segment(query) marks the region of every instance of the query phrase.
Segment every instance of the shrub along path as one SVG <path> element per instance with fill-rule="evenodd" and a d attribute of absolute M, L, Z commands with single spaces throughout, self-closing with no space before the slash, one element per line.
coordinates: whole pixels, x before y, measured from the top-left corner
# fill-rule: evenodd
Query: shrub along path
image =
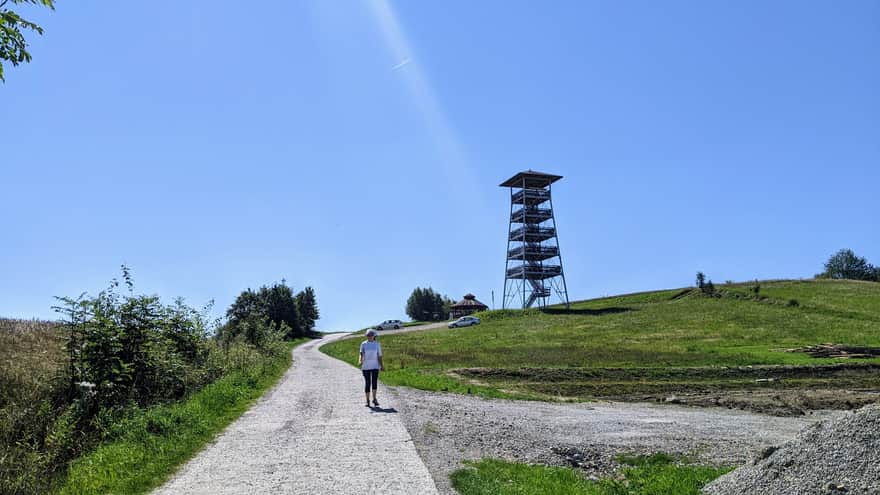
<path fill-rule="evenodd" d="M 413 445 L 412 440 L 398 415 L 394 397 L 380 384 L 379 394 L 380 408 L 366 408 L 363 403 L 363 381 L 359 371 L 318 351 L 319 346 L 343 336 L 333 335 L 298 346 L 294 351 L 294 364 L 278 385 L 230 427 L 212 444 L 183 467 L 179 473 L 155 493 L 160 495 L 182 493 L 199 494 L 247 493 L 424 494 L 437 493 L 433 480 Z"/>

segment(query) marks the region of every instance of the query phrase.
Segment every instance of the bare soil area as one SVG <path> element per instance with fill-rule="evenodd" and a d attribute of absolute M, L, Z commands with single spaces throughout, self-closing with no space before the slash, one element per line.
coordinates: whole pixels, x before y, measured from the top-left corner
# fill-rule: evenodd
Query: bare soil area
<path fill-rule="evenodd" d="M 818 410 L 854 410 L 880 401 L 880 393 L 875 390 L 846 390 L 824 389 L 802 390 L 793 389 L 767 390 L 738 390 L 722 392 L 698 393 L 683 390 L 668 396 L 655 396 L 621 397 L 620 400 L 636 400 L 660 402 L 702 407 L 722 407 L 762 413 L 775 416 L 802 416 Z"/>
<path fill-rule="evenodd" d="M 450 375 L 471 383 L 536 394 L 540 397 L 557 401 L 609 400 L 633 402 L 655 402 L 705 407 L 724 407 L 780 416 L 798 416 L 817 410 L 852 410 L 880 400 L 880 365 L 873 363 L 847 364 L 808 366 L 752 366 L 730 367 L 656 368 L 533 368 L 509 369 L 471 368 L 452 370 Z"/>

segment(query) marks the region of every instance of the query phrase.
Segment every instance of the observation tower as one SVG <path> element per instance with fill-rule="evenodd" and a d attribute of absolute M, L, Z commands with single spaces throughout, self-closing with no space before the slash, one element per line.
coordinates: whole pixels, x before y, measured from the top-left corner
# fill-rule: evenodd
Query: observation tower
<path fill-rule="evenodd" d="M 569 307 L 567 291 L 551 198 L 551 184 L 559 180 L 561 176 L 528 170 L 517 174 L 499 185 L 510 189 L 510 215 L 502 309 L 520 306 L 524 309 L 536 306 L 545 307 L 555 293 L 559 302 Z"/>

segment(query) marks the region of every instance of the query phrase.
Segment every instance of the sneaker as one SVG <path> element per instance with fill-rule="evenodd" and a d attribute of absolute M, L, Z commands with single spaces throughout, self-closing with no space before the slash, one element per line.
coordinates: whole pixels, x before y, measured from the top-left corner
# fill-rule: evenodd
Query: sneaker
<path fill-rule="evenodd" d="M 373 400 L 373 404 L 374 406 L 378 406 L 379 405 L 378 401 L 374 398 Z"/>
<path fill-rule="evenodd" d="M 365 406 L 368 407 L 370 407 L 370 402 L 368 401 L 367 400 Z"/>

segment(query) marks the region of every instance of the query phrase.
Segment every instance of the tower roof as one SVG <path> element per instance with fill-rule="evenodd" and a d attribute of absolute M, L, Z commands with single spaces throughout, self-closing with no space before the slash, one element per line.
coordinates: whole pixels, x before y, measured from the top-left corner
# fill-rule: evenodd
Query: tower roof
<path fill-rule="evenodd" d="M 545 187 L 562 178 L 562 176 L 544 173 L 530 170 L 519 173 L 501 183 L 499 186 L 504 187 L 519 187 L 534 188 Z"/>

